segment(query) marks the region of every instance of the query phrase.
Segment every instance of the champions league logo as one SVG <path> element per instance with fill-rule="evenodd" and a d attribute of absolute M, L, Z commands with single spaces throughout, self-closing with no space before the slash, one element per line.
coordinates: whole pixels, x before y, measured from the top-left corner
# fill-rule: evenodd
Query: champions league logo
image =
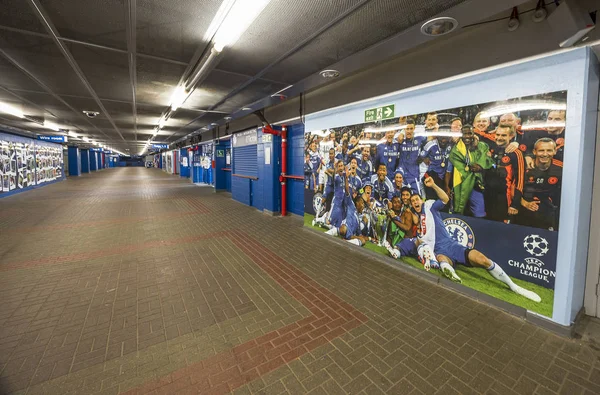
<path fill-rule="evenodd" d="M 524 262 L 511 259 L 508 260 L 508 264 L 513 267 L 518 268 L 521 275 L 541 280 L 547 283 L 550 283 L 550 279 L 556 277 L 556 272 L 545 268 L 545 263 L 541 260 L 537 258 L 546 255 L 549 251 L 549 242 L 542 236 L 535 234 L 527 235 L 523 240 L 523 246 L 527 254 L 534 256 L 524 258 Z"/>
<path fill-rule="evenodd" d="M 523 241 L 523 245 L 525 249 L 528 254 L 537 257 L 541 257 L 548 253 L 549 249 L 548 241 L 544 238 L 536 234 L 532 234 L 525 237 Z"/>
<path fill-rule="evenodd" d="M 470 226 L 464 221 L 460 219 L 456 218 L 446 218 L 443 222 L 450 236 L 457 242 L 461 245 L 468 248 L 474 248 L 475 242 L 474 232 Z"/>

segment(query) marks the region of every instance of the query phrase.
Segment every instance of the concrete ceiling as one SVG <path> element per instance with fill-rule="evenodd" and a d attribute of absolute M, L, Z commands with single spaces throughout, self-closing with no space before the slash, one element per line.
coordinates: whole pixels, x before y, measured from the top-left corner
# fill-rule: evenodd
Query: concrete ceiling
<path fill-rule="evenodd" d="M 222 0 L 2 0 L 3 11 L 0 15 L 0 101 L 20 107 L 27 120 L 0 113 L 0 125 L 32 133 L 53 133 L 39 124 L 44 120 L 54 122 L 64 129 L 124 152 L 138 154 L 152 135 L 160 117 L 167 111 L 175 86 L 188 79 L 212 44 L 203 37 Z M 181 141 L 213 124 L 225 125 L 225 117 L 240 118 L 252 111 L 279 103 L 282 99 L 271 95 L 281 90 L 289 98 L 328 83 L 318 72 L 332 67 L 340 71 L 342 77 L 410 50 L 430 40 L 418 31 L 422 22 L 438 15 L 453 16 L 463 25 L 480 21 L 529 2 L 515 0 L 309 0 L 272 0 L 258 18 L 231 48 L 226 48 L 217 65 L 195 89 L 183 106 L 172 115 L 154 140 L 160 144 Z M 86 117 L 84 110 L 100 113 L 94 119 Z"/>

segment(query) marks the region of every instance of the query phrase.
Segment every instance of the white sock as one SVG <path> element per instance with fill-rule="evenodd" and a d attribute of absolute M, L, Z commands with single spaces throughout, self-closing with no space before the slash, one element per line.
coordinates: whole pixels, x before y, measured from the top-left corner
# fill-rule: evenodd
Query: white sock
<path fill-rule="evenodd" d="M 488 269 L 487 269 L 491 276 L 498 280 L 503 282 L 508 285 L 511 290 L 514 290 L 517 286 L 509 277 L 499 265 L 492 261 L 491 260 L 492 266 Z"/>

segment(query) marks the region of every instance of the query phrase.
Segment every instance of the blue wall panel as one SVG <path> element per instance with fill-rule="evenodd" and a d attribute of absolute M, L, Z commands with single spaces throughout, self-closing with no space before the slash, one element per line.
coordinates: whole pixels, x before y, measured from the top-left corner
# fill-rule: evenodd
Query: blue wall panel
<path fill-rule="evenodd" d="M 89 173 L 90 171 L 90 164 L 89 149 L 81 149 L 81 172 L 84 173 Z"/>
<path fill-rule="evenodd" d="M 303 177 L 304 151 L 304 124 L 288 125 L 288 145 L 287 154 L 288 152 L 287 171 L 288 175 L 297 175 Z M 299 215 L 303 215 L 304 211 L 304 187 L 303 180 L 287 179 L 287 210 L 292 213 Z"/>
<path fill-rule="evenodd" d="M 253 177 L 258 177 L 257 154 L 257 145 L 250 145 L 246 146 L 233 148 L 233 173 Z M 252 205 L 253 181 L 249 179 L 237 177 L 232 177 L 232 198 L 245 204 Z"/>
<path fill-rule="evenodd" d="M 69 146 L 68 148 L 69 176 L 81 176 L 81 154 L 79 148 L 74 146 Z"/>

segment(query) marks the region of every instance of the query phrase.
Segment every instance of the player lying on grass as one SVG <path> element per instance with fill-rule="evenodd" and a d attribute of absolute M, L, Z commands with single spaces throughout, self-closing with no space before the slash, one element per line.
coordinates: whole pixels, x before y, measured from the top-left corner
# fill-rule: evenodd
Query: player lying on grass
<path fill-rule="evenodd" d="M 440 212 L 448 202 L 449 198 L 445 191 L 435 184 L 431 177 L 426 177 L 424 181 L 426 187 L 433 188 L 438 196 L 437 200 L 430 199 L 424 202 L 418 194 L 412 194 L 411 199 L 412 209 L 418 220 L 418 233 L 414 249 L 409 246 L 403 245 L 403 255 L 410 253 L 415 256 L 417 248 L 421 249 L 421 255 L 427 263 L 433 267 L 438 265 L 443 274 L 452 281 L 461 282 L 460 277 L 456 274 L 454 266 L 460 264 L 465 266 L 485 269 L 494 278 L 504 283 L 515 293 L 536 302 L 540 302 L 541 298 L 535 293 L 525 289 L 514 283 L 499 265 L 477 250 L 463 246 L 450 237 L 441 217 Z M 433 256 L 428 256 L 427 248 L 422 245 L 433 248 Z M 400 251 L 396 250 L 394 255 L 401 256 Z"/>

